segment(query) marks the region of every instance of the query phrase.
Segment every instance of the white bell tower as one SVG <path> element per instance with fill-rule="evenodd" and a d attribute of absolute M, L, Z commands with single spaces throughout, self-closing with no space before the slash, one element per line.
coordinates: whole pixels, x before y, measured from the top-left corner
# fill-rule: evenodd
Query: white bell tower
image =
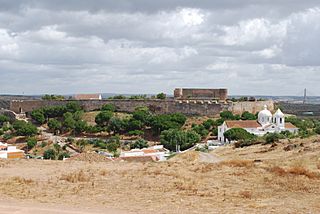
<path fill-rule="evenodd" d="M 285 116 L 279 108 L 273 116 L 273 123 L 274 123 L 280 128 L 285 128 Z"/>

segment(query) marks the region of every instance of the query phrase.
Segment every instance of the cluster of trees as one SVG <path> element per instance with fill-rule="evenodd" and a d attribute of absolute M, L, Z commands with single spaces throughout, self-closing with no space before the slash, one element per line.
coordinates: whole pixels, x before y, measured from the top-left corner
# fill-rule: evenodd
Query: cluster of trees
<path fill-rule="evenodd" d="M 162 132 L 160 137 L 160 141 L 163 146 L 168 149 L 172 151 L 175 151 L 178 145 L 180 148 L 180 150 L 185 150 L 193 146 L 200 141 L 201 138 L 199 134 L 198 134 L 194 131 L 185 131 L 174 129 L 170 129 Z"/>
<path fill-rule="evenodd" d="M 61 147 L 59 144 L 55 143 L 57 144 L 53 144 L 53 148 L 48 149 L 44 151 L 43 157 L 44 159 L 57 160 L 63 160 L 63 158 L 69 158 L 70 156 L 70 154 L 66 151 L 66 147 Z"/>
<path fill-rule="evenodd" d="M 109 99 L 127 99 L 144 100 L 148 99 L 150 98 L 146 95 L 133 95 L 126 97 L 128 96 L 120 95 L 116 95 L 108 98 Z M 154 96 L 151 96 L 151 99 L 162 99 L 162 100 L 166 99 L 166 94 L 164 93 L 160 93 Z"/>
<path fill-rule="evenodd" d="M 55 95 L 51 94 L 53 95 L 45 94 L 46 95 L 42 96 L 42 100 L 63 100 L 66 98 L 64 96 L 60 95 Z"/>
<path fill-rule="evenodd" d="M 60 132 L 66 132 L 71 131 L 75 133 L 75 134 L 79 134 L 83 132 L 89 130 L 94 129 L 88 125 L 86 121 L 82 120 L 83 111 L 80 105 L 76 102 L 70 102 L 65 105 L 59 106 L 55 106 L 47 107 L 35 110 L 31 112 L 31 118 L 37 123 L 41 125 L 47 123 L 50 130 L 56 134 Z"/>
<path fill-rule="evenodd" d="M 258 112 L 257 114 L 253 114 L 247 111 L 244 112 L 240 115 L 236 114 L 235 116 L 232 112 L 228 111 L 224 111 L 220 113 L 220 119 L 221 121 L 230 120 L 257 120 L 258 118 Z M 223 123 L 222 121 L 221 125 Z"/>

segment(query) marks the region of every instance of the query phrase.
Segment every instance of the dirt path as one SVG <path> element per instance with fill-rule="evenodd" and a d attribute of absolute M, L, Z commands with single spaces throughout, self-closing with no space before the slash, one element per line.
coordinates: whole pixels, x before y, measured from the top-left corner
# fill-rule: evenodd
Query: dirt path
<path fill-rule="evenodd" d="M 213 154 L 201 152 L 199 155 L 199 160 L 200 162 L 211 163 L 217 163 L 221 161 L 221 158 L 220 158 Z"/>
<path fill-rule="evenodd" d="M 46 204 L 30 203 L 25 203 L 6 201 L 0 201 L 0 214 L 14 213 L 17 214 L 103 214 L 111 214 L 115 213 L 120 214 L 133 214 L 133 212 L 130 212 L 112 209 L 106 208 L 101 209 L 91 208 L 82 208 L 68 207 L 62 206 L 58 207 L 51 205 Z"/>

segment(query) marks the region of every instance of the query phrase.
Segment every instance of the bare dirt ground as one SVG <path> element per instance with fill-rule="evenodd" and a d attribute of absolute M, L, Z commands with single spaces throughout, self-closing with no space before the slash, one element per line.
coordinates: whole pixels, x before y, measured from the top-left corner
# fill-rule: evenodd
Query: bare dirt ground
<path fill-rule="evenodd" d="M 285 141 L 276 145 L 257 145 L 245 148 L 235 149 L 231 146 L 223 147 L 211 152 L 210 160 L 220 160 L 215 163 L 204 163 L 209 157 L 203 157 L 196 152 L 189 152 L 175 157 L 166 162 L 156 163 L 98 162 L 66 161 L 19 160 L 13 161 L 0 161 L 0 212 L 5 213 L 2 209 L 13 209 L 17 213 L 27 213 L 20 210 L 27 210 L 31 213 L 173 213 L 320 213 L 320 139 L 314 139 Z"/>

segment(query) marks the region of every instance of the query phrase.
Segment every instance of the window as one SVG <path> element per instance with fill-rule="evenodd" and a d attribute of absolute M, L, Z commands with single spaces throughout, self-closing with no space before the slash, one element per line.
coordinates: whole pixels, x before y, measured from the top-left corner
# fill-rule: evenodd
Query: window
<path fill-rule="evenodd" d="M 280 124 L 282 124 L 282 118 L 280 118 Z"/>

